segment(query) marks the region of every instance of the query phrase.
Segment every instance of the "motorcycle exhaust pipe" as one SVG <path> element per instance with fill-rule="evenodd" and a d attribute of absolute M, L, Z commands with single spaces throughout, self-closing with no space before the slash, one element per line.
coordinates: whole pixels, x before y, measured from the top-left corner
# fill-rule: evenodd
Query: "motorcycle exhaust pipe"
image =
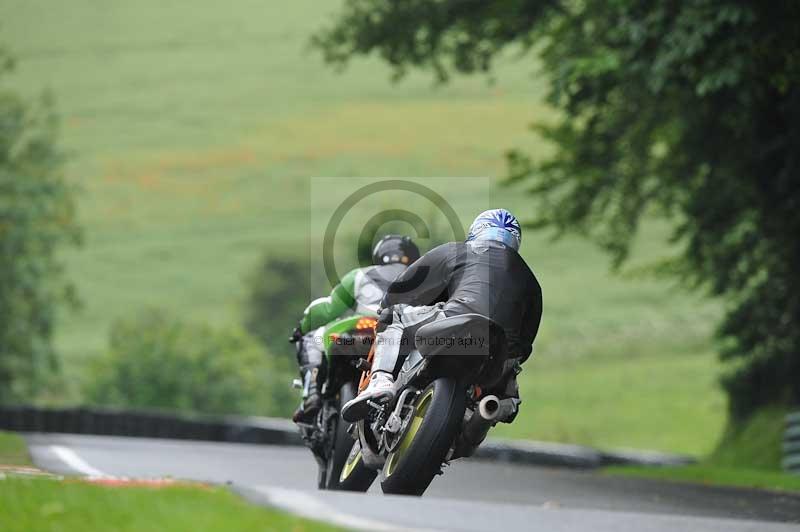
<path fill-rule="evenodd" d="M 514 407 L 513 401 L 509 399 L 501 400 L 496 395 L 489 395 L 480 400 L 474 413 L 464 425 L 454 455 L 458 457 L 466 457 L 472 455 L 485 438 L 491 428 L 496 422 L 505 418 L 513 413 Z"/>
<path fill-rule="evenodd" d="M 500 400 L 494 395 L 490 395 L 483 398 L 478 405 L 478 414 L 486 421 L 494 421 L 498 416 L 500 408 Z"/>

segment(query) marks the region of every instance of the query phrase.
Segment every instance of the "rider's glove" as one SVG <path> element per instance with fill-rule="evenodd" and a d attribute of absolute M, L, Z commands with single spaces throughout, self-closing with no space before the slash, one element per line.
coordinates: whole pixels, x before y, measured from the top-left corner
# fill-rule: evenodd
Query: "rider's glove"
<path fill-rule="evenodd" d="M 389 308 L 385 308 L 379 309 L 378 314 L 378 320 L 376 328 L 376 332 L 379 333 L 385 331 L 388 326 L 392 324 L 393 320 L 393 310 L 390 306 Z"/>
<path fill-rule="evenodd" d="M 289 343 L 296 343 L 301 340 L 304 335 L 303 334 L 299 326 L 295 327 L 291 334 L 292 335 L 288 338 Z"/>

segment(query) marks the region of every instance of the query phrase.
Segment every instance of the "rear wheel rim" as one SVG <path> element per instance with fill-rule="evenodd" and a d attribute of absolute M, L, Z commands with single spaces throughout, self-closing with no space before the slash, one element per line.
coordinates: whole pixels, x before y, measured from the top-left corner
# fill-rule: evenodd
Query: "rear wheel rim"
<path fill-rule="evenodd" d="M 409 449 L 419 431 L 426 413 L 432 401 L 433 395 L 433 388 L 430 388 L 414 401 L 415 411 L 403 436 L 401 441 L 396 448 L 394 452 L 390 453 L 387 459 L 385 471 L 385 476 L 389 477 L 395 472 L 398 465 Z"/>

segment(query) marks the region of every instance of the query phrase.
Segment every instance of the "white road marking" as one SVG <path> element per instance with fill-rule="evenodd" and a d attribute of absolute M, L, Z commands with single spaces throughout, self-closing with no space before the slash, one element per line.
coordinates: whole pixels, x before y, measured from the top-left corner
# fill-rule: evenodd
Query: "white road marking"
<path fill-rule="evenodd" d="M 411 529 L 407 527 L 400 527 L 383 522 L 344 513 L 305 491 L 268 486 L 255 486 L 254 489 L 266 496 L 272 505 L 300 516 L 316 520 L 321 520 L 339 526 L 352 529 L 379 532 L 425 532 L 419 529 Z"/>
<path fill-rule="evenodd" d="M 85 461 L 73 451 L 66 447 L 55 445 L 49 447 L 50 451 L 54 454 L 69 467 L 77 472 L 90 477 L 109 477 L 109 475 L 93 467 Z"/>

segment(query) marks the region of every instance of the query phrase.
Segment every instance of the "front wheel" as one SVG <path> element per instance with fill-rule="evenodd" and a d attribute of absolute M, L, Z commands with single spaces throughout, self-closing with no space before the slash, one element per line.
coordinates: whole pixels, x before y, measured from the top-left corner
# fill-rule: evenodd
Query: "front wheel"
<path fill-rule="evenodd" d="M 440 468 L 462 423 L 466 405 L 466 392 L 453 378 L 439 378 L 426 387 L 414 400 L 414 409 L 401 440 L 393 452 L 389 454 L 381 474 L 381 486 L 384 493 L 395 494 L 420 495 L 425 491 Z"/>
<path fill-rule="evenodd" d="M 344 491 L 366 492 L 372 484 L 379 471 L 368 468 L 363 463 L 360 444 L 359 442 L 355 442 L 351 449 L 346 461 L 339 474 L 338 485 L 336 489 Z"/>
<path fill-rule="evenodd" d="M 354 398 L 356 394 L 355 384 L 349 382 L 344 384 L 340 390 L 339 399 L 339 413 L 335 435 L 334 448 L 325 473 L 324 489 L 333 490 L 364 492 L 368 490 L 377 475 L 377 471 L 365 467 L 361 459 L 360 446 L 353 439 L 347 431 L 349 423 L 341 418 L 341 411 L 344 404 Z"/>

